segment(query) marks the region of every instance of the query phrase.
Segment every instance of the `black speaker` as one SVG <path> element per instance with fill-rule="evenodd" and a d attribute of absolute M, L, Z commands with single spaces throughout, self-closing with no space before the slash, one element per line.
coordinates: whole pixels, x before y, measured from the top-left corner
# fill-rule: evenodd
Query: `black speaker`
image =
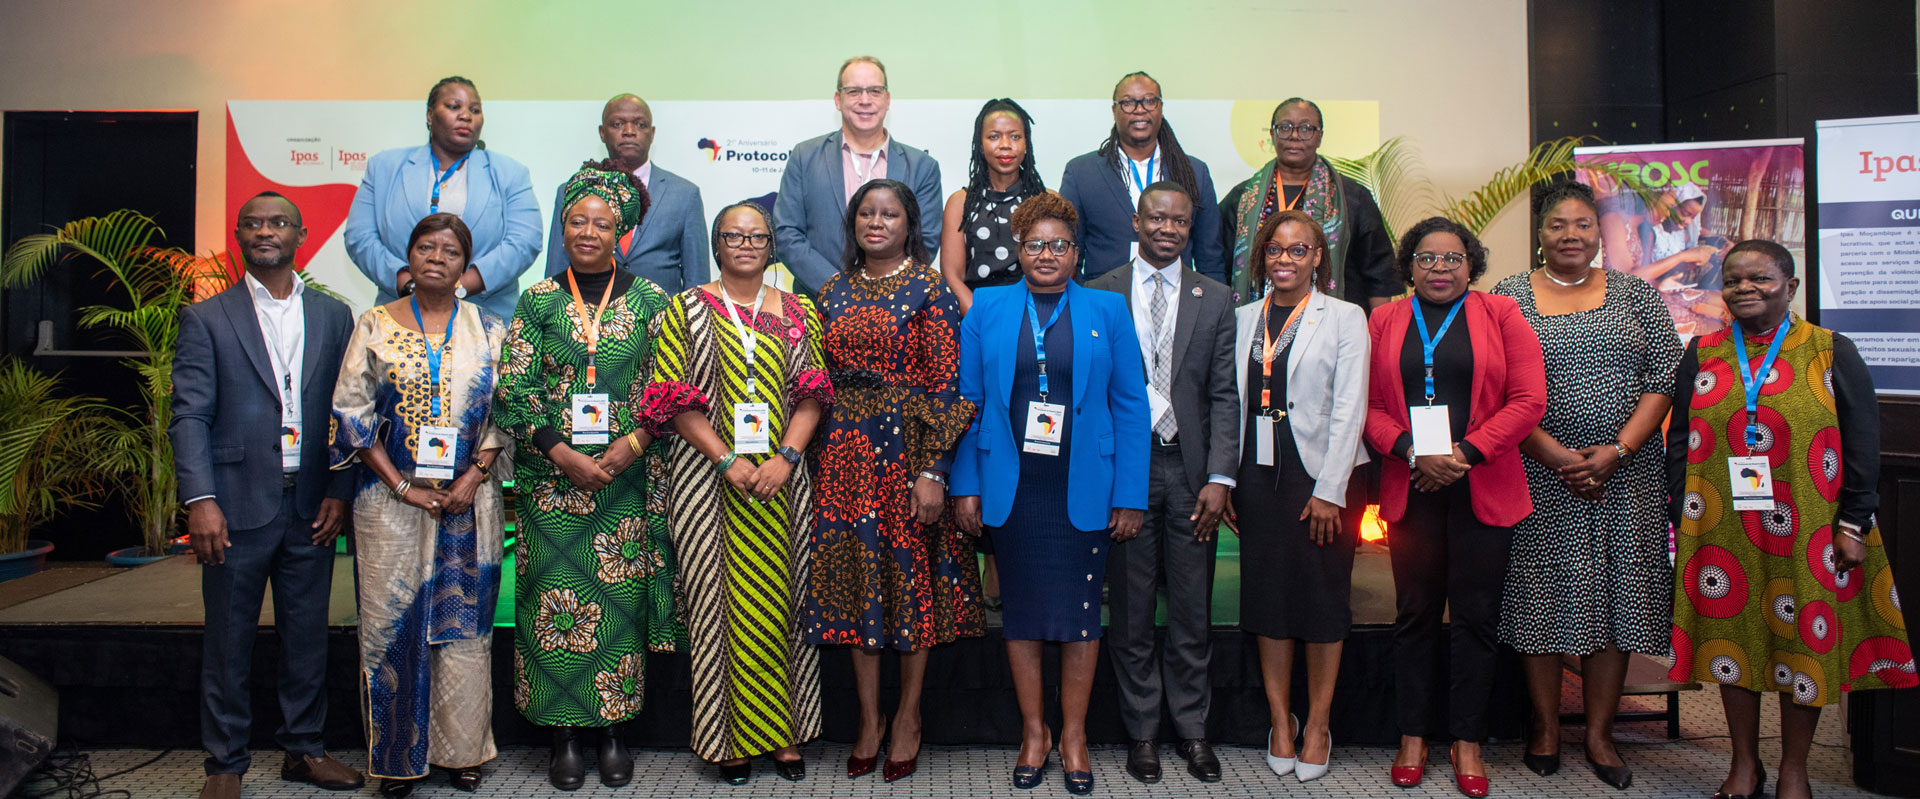
<path fill-rule="evenodd" d="M 0 656 L 0 796 L 8 795 L 28 774 L 51 754 L 57 738 L 58 696 L 52 687 L 10 660 Z"/>

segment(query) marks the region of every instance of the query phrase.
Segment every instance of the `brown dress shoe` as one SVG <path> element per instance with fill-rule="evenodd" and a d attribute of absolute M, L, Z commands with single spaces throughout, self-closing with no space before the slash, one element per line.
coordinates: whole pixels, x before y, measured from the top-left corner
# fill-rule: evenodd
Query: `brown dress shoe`
<path fill-rule="evenodd" d="M 357 790 L 363 786 L 364 778 L 362 774 L 324 753 L 317 757 L 305 757 L 287 753 L 281 772 L 281 778 L 288 781 L 310 783 L 322 789 L 337 791 Z"/>
<path fill-rule="evenodd" d="M 241 799 L 241 778 L 240 774 L 222 773 L 208 776 L 199 795 L 199 799 Z"/>

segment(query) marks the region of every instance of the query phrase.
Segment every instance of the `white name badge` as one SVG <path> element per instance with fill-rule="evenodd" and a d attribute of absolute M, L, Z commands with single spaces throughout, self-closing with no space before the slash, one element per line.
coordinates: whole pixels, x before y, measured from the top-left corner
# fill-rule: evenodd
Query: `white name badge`
<path fill-rule="evenodd" d="M 1267 466 L 1277 466 L 1277 454 L 1275 450 L 1275 420 L 1269 416 L 1261 415 L 1255 417 L 1256 451 L 1256 461 L 1258 465 Z"/>
<path fill-rule="evenodd" d="M 734 452 L 740 454 L 762 454 L 771 452 L 771 430 L 770 407 L 769 403 L 734 403 L 733 408 Z"/>
<path fill-rule="evenodd" d="M 440 480 L 454 479 L 454 460 L 456 455 L 459 428 L 435 426 L 423 426 L 417 430 L 417 445 L 415 455 L 416 467 L 414 471 L 414 478 Z"/>
<path fill-rule="evenodd" d="M 611 412 L 608 393 L 581 393 L 571 395 L 572 444 L 608 444 L 611 419 Z"/>
<path fill-rule="evenodd" d="M 1149 404 L 1149 425 L 1155 424 L 1171 407 L 1170 399 L 1148 383 L 1147 389 Z"/>
<path fill-rule="evenodd" d="M 1058 456 L 1066 419 L 1065 405 L 1039 402 L 1030 402 L 1027 409 L 1023 448 L 1023 452 L 1052 456 Z"/>
<path fill-rule="evenodd" d="M 1765 456 L 1728 457 L 1729 476 L 1734 510 L 1739 511 L 1771 511 L 1775 505 L 1769 459 Z"/>
<path fill-rule="evenodd" d="M 1453 446 L 1449 413 L 1447 405 L 1410 406 L 1409 413 L 1413 442 L 1412 453 L 1417 456 L 1438 455 L 1451 455 Z"/>
<path fill-rule="evenodd" d="M 296 421 L 283 421 L 280 439 L 280 448 L 282 455 L 282 465 L 284 471 L 296 471 L 300 465 L 300 451 L 303 432 L 301 422 Z"/>

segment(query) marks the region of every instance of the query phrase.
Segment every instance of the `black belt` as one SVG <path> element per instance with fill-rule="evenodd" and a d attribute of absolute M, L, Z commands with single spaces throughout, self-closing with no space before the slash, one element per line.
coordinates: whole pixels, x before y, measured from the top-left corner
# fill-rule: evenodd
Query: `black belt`
<path fill-rule="evenodd" d="M 1153 434 L 1152 440 L 1155 447 L 1163 449 L 1176 449 L 1180 446 L 1176 435 L 1173 439 L 1163 439 L 1157 434 Z"/>

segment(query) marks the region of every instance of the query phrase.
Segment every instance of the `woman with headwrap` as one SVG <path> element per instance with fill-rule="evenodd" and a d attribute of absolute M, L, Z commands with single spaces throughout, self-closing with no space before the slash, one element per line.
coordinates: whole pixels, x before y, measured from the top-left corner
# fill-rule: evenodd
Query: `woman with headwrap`
<path fill-rule="evenodd" d="M 1236 301 L 1243 304 L 1263 296 L 1269 286 L 1251 277 L 1249 262 L 1261 224 L 1274 213 L 1286 210 L 1303 210 L 1325 231 L 1328 246 L 1322 256 L 1329 270 L 1329 294 L 1369 309 L 1383 305 L 1401 293 L 1405 285 L 1396 280 L 1393 245 L 1376 202 L 1365 187 L 1339 174 L 1318 152 L 1326 126 L 1317 104 L 1303 98 L 1289 98 L 1275 107 L 1270 129 L 1275 157 L 1225 196 L 1221 204 L 1225 238 L 1232 244 L 1229 267 Z"/>
<path fill-rule="evenodd" d="M 531 722 L 554 728 L 550 780 L 557 789 L 574 790 L 585 781 L 579 727 L 600 727 L 598 764 L 603 785 L 623 786 L 632 778 L 632 759 L 620 740 L 620 725 L 637 715 L 644 697 L 646 653 L 685 651 L 687 634 L 675 614 L 672 587 L 676 564 L 666 526 L 663 452 L 635 418 L 639 399 L 651 376 L 657 316 L 669 299 L 655 284 L 614 267 L 618 240 L 637 225 L 649 202 L 644 188 L 623 171 L 590 162 L 572 177 L 563 192 L 562 233 L 570 268 L 531 287 L 521 296 L 506 335 L 494 419 L 518 442 L 515 477 L 518 496 L 516 567 L 515 705 Z"/>

